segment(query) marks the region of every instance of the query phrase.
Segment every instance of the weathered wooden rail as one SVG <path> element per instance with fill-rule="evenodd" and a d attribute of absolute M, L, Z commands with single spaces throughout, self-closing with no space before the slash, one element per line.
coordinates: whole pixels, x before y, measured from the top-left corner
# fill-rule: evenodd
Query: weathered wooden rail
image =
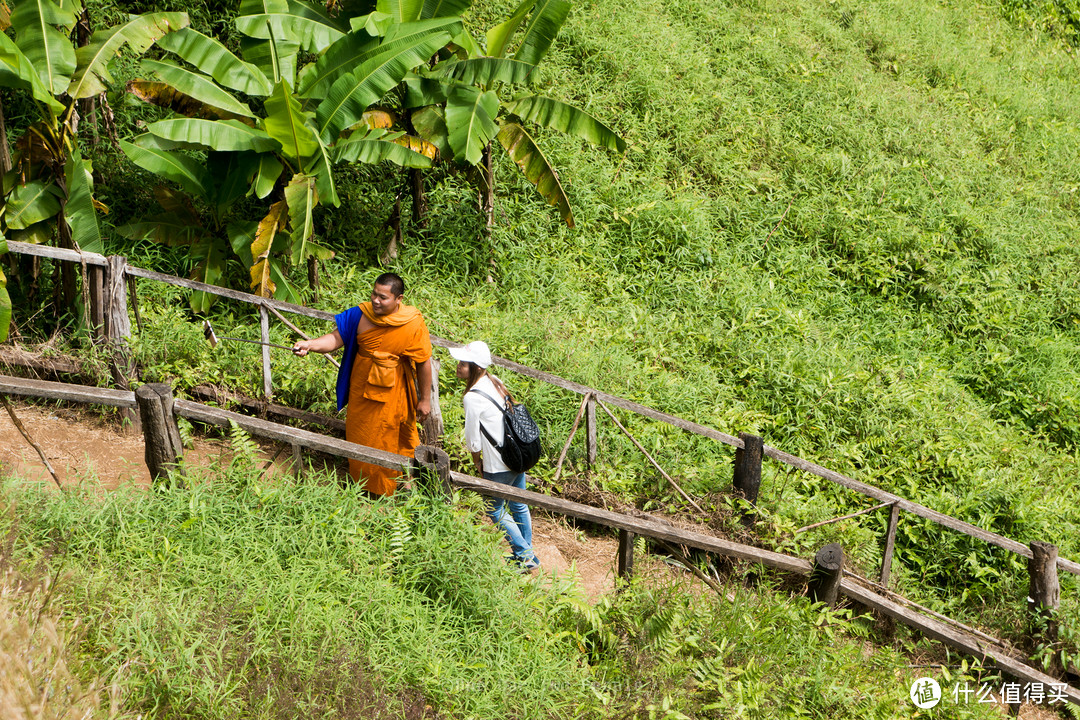
<path fill-rule="evenodd" d="M 756 502 L 761 473 L 761 458 L 767 457 L 837 484 L 891 506 L 880 573 L 881 584 L 888 584 L 897 529 L 901 510 L 1002 548 L 1031 560 L 1032 552 L 1028 546 L 867 484 L 762 443 L 761 438 L 744 433 L 734 436 L 637 403 L 498 356 L 493 356 L 494 364 L 524 376 L 585 396 L 586 462 L 590 467 L 596 462 L 597 448 L 596 406 L 598 401 L 737 448 L 734 483 L 742 495 L 752 503 Z M 115 292 L 125 284 L 116 278 L 141 278 L 208 293 L 256 306 L 259 310 L 262 342 L 269 342 L 268 312 L 293 314 L 324 321 L 333 321 L 332 313 L 130 266 L 121 258 L 9 241 L 9 251 L 104 268 L 99 280 L 103 287 L 112 288 L 110 293 L 95 289 L 90 297 L 109 297 L 108 316 L 117 318 L 115 322 L 106 323 L 106 331 L 122 333 L 126 322 L 126 306 L 123 294 Z M 269 402 L 272 388 L 271 361 L 268 349 L 264 346 L 262 356 L 264 398 Z M 1080 563 L 1058 556 L 1056 567 L 1080 576 Z M 124 335 L 109 335 L 109 339 L 123 358 Z M 456 343 L 432 336 L 432 344 L 444 348 L 457 347 Z"/>
<path fill-rule="evenodd" d="M 176 425 L 171 413 L 199 422 L 223 426 L 234 423 L 253 435 L 291 445 L 297 458 L 302 449 L 359 460 L 402 471 L 415 477 L 427 474 L 442 477 L 445 486 L 471 491 L 487 496 L 516 501 L 578 519 L 619 529 L 624 539 L 637 535 L 752 563 L 804 577 L 810 576 L 815 567 L 807 560 L 676 527 L 660 519 L 618 513 L 496 483 L 450 470 L 447 456 L 443 451 L 421 445 L 413 459 L 318 434 L 181 399 L 172 400 L 168 385 L 145 385 L 132 392 L 0 376 L 0 394 L 52 399 L 125 408 L 146 408 L 145 396 L 164 400 L 153 407 L 165 414 L 156 420 L 144 417 L 141 424 L 147 436 L 146 460 L 154 476 L 155 470 L 182 471 L 182 448 L 160 437 L 162 423 Z M 889 616 L 949 646 L 1021 680 L 1055 689 L 1061 697 L 1080 706 L 1080 691 L 1036 669 L 1007 652 L 1002 643 L 949 622 L 923 615 L 848 578 L 837 583 L 839 592 L 854 601 Z M 617 561 L 622 572 L 632 561 L 625 557 L 627 542 L 621 544 Z"/>

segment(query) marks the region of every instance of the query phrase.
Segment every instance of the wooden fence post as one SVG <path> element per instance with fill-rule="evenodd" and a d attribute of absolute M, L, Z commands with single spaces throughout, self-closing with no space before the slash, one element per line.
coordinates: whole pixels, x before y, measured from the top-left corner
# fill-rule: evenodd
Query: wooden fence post
<path fill-rule="evenodd" d="M 597 461 L 597 431 L 596 408 L 596 400 L 595 395 L 591 395 L 587 400 L 585 417 L 586 431 L 586 464 L 587 472 L 591 473 Z"/>
<path fill-rule="evenodd" d="M 629 580 L 633 573 L 634 551 L 634 540 L 636 536 L 632 533 L 623 529 L 619 529 L 619 543 L 617 555 L 617 573 L 619 577 Z"/>
<path fill-rule="evenodd" d="M 887 531 L 885 546 L 880 574 L 880 584 L 887 588 L 890 576 L 900 509 L 898 504 L 894 502 L 891 508 Z"/>
<path fill-rule="evenodd" d="M 433 355 L 429 362 L 430 367 L 432 387 L 431 398 L 431 413 L 421 424 L 421 442 L 426 445 L 437 447 L 441 447 L 444 428 L 439 397 L 439 378 L 441 362 Z"/>
<path fill-rule="evenodd" d="M 168 479 L 170 472 L 183 477 L 183 471 L 179 463 L 183 456 L 183 447 L 174 411 L 174 400 L 170 385 L 161 383 L 144 384 L 135 390 L 135 397 L 141 418 L 145 441 L 145 460 L 152 479 L 155 484 L 162 479 Z"/>
<path fill-rule="evenodd" d="M 1057 622 L 1054 616 L 1059 605 L 1060 589 L 1057 572 L 1058 547 L 1052 544 L 1033 540 L 1030 545 L 1033 557 L 1028 561 L 1029 581 L 1028 603 L 1027 607 L 1031 624 L 1033 628 L 1032 639 L 1036 642 L 1054 642 L 1057 637 Z"/>
<path fill-rule="evenodd" d="M 303 468 L 303 463 L 302 446 L 297 443 L 292 443 L 293 469 L 293 474 L 297 479 L 301 476 Z"/>
<path fill-rule="evenodd" d="M 419 445 L 414 452 L 414 463 L 411 474 L 415 480 L 419 480 L 425 474 L 437 478 L 442 492 L 447 500 L 451 497 L 453 490 L 450 475 L 449 455 L 440 448 L 427 445 Z"/>
<path fill-rule="evenodd" d="M 87 294 L 90 301 L 90 306 L 86 308 L 87 312 L 86 320 L 95 343 L 106 340 L 107 336 L 105 326 L 106 306 L 105 269 L 98 265 L 87 265 L 86 270 L 86 279 L 89 286 Z"/>
<path fill-rule="evenodd" d="M 270 356 L 269 319 L 269 313 L 265 305 L 259 304 L 261 340 L 262 342 L 262 365 L 263 387 L 263 400 L 270 402 L 272 395 L 271 362 Z"/>
<path fill-rule="evenodd" d="M 128 310 L 125 276 L 126 258 L 122 256 L 108 256 L 104 284 L 104 294 L 103 331 L 108 343 L 111 357 L 110 364 L 114 382 L 119 389 L 128 390 L 132 380 L 137 380 L 137 371 L 128 345 L 131 334 L 131 328 Z M 134 432 L 140 431 L 140 415 L 132 408 L 122 408 L 121 413 L 125 427 Z"/>
<path fill-rule="evenodd" d="M 820 601 L 834 608 L 839 597 L 844 558 L 842 547 L 836 543 L 831 543 L 822 547 L 816 554 L 808 586 L 808 596 L 815 602 Z"/>
<path fill-rule="evenodd" d="M 739 436 L 745 446 L 736 450 L 734 465 L 733 485 L 737 493 L 744 499 L 752 505 L 756 505 L 760 488 L 763 451 L 763 438 L 740 431 Z M 748 525 L 752 524 L 756 516 L 753 512 L 746 512 L 742 518 L 743 524 Z"/>

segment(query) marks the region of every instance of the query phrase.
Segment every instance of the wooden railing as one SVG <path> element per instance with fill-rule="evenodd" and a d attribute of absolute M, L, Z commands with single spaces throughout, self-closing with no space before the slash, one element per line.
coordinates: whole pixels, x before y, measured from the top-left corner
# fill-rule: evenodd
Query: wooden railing
<path fill-rule="evenodd" d="M 494 355 L 493 364 L 519 374 L 583 396 L 582 413 L 586 424 L 585 455 L 587 465 L 595 464 L 597 452 L 597 404 L 613 406 L 737 448 L 734 485 L 751 503 L 756 502 L 761 473 L 761 458 L 766 457 L 822 478 L 888 505 L 890 510 L 879 580 L 887 586 L 891 570 L 892 554 L 901 510 L 1002 548 L 1031 560 L 1034 556 L 1029 546 L 970 524 L 762 443 L 761 438 L 744 433 L 734 436 L 609 393 Z M 262 342 L 269 342 L 269 314 L 289 313 L 332 323 L 332 313 L 130 266 L 123 257 L 101 255 L 9 241 L 9 251 L 103 268 L 105 272 L 89 277 L 91 304 L 100 303 L 106 310 L 91 313 L 90 317 L 104 316 L 104 335 L 118 347 L 123 345 L 127 328 L 127 301 L 123 291 L 124 285 L 138 278 L 174 285 L 253 305 L 259 309 Z M 264 345 L 262 351 L 262 381 L 264 398 L 268 401 L 272 395 L 272 372 L 269 348 Z M 1058 556 L 1056 567 L 1080 576 L 1080 563 Z M 126 365 L 114 368 L 114 377 L 120 387 L 127 388 Z M 456 343 L 432 336 L 432 344 L 444 348 L 457 347 Z M 696 505 L 649 455 L 650 460 L 692 504 Z M 123 352 L 117 352 L 118 366 L 128 362 Z M 135 297 L 134 287 L 129 286 L 131 296 Z"/>
<path fill-rule="evenodd" d="M 343 440 L 172 397 L 170 386 L 158 384 L 144 385 L 134 392 L 0 376 L 0 395 L 12 395 L 140 409 L 147 448 L 146 456 L 149 470 L 155 481 L 167 476 L 178 482 L 183 476 L 183 448 L 166 436 L 175 434 L 176 416 L 223 427 L 234 423 L 250 434 L 291 445 L 297 468 L 301 467 L 303 449 L 362 461 L 398 470 L 415 478 L 441 482 L 446 489 L 458 488 L 513 501 L 620 530 L 620 537 L 619 570 L 627 570 L 626 541 L 637 535 L 726 557 L 738 559 L 804 577 L 811 576 L 816 567 L 807 560 L 676 527 L 659 518 L 608 511 L 450 471 L 448 458 L 442 450 L 422 445 L 411 458 L 351 443 Z M 1004 643 L 941 615 L 927 616 L 924 609 L 892 593 L 882 595 L 869 581 L 850 575 L 837 581 L 838 593 L 896 620 L 1027 683 L 1037 683 L 1067 701 L 1080 705 L 1080 691 L 1038 670 L 1011 654 Z"/>

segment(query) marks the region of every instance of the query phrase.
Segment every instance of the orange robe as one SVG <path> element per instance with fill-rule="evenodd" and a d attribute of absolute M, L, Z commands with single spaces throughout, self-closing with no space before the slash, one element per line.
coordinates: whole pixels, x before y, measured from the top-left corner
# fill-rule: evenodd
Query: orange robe
<path fill-rule="evenodd" d="M 360 305 L 363 315 L 377 327 L 357 334 L 357 351 L 350 377 L 346 421 L 346 439 L 351 442 L 412 457 L 419 442 L 417 423 L 417 392 L 415 364 L 428 360 L 432 353 L 428 330 L 420 312 L 414 307 L 404 305 L 391 315 L 379 317 L 373 313 L 370 301 Z M 380 495 L 393 495 L 400 472 L 350 459 L 350 475 L 358 481 L 364 478 L 368 492 Z"/>

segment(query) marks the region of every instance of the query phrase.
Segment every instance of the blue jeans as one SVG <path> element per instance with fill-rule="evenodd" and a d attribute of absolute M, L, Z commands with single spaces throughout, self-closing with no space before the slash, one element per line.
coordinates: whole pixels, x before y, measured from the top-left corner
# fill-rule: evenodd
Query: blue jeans
<path fill-rule="evenodd" d="M 519 562 L 527 562 L 537 560 L 532 548 L 532 533 L 531 518 L 528 505 L 499 498 L 486 498 L 487 513 L 494 523 L 502 529 L 510 545 L 514 558 Z M 525 489 L 525 474 L 511 471 L 491 473 L 484 471 L 485 479 L 519 489 Z"/>

